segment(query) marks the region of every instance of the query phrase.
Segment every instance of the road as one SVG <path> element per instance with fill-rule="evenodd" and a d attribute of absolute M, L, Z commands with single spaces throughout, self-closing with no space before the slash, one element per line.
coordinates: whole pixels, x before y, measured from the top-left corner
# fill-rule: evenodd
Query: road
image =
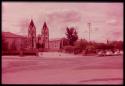
<path fill-rule="evenodd" d="M 2 83 L 5 84 L 122 84 L 123 82 L 123 56 L 108 56 L 104 57 L 92 56 L 86 56 L 74 55 L 59 53 L 54 54 L 46 53 L 47 54 L 43 54 L 40 56 L 26 56 L 22 57 L 16 56 L 2 56 Z"/>

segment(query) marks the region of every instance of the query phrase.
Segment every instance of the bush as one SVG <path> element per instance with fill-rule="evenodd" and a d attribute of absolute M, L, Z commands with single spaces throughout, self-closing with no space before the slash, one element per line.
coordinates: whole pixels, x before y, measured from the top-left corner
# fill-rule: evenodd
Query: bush
<path fill-rule="evenodd" d="M 72 53 L 74 52 L 74 46 L 71 46 L 69 45 L 64 47 L 65 52 Z"/>
<path fill-rule="evenodd" d="M 74 54 L 77 54 L 82 52 L 82 48 L 81 48 L 78 46 L 77 45 L 74 49 Z"/>
<path fill-rule="evenodd" d="M 23 55 L 21 56 L 26 55 L 37 55 L 38 53 L 38 51 L 36 50 L 24 50 L 20 51 L 14 50 L 10 50 L 12 51 L 2 51 L 2 55 Z"/>
<path fill-rule="evenodd" d="M 25 55 L 37 55 L 38 54 L 38 50 L 36 49 L 32 50 L 25 50 L 22 52 L 24 56 Z"/>
<path fill-rule="evenodd" d="M 96 47 L 92 45 L 88 45 L 85 50 L 85 54 L 89 54 L 96 53 Z"/>
<path fill-rule="evenodd" d="M 9 51 L 2 51 L 2 55 L 19 55 L 20 52 L 18 51 L 13 50 Z"/>
<path fill-rule="evenodd" d="M 87 44 L 88 46 L 88 43 L 85 39 L 81 39 L 81 40 L 76 42 L 75 45 L 74 53 L 76 54 L 81 53 L 84 49 L 85 51 Z"/>

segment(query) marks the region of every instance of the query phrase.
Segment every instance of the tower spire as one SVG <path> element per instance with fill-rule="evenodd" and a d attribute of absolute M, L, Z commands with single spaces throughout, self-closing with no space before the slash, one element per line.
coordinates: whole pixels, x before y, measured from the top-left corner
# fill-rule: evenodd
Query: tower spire
<path fill-rule="evenodd" d="M 42 30 L 43 40 L 44 46 L 45 44 L 44 48 L 48 49 L 49 47 L 49 30 L 47 26 L 46 22 L 44 22 Z"/>
<path fill-rule="evenodd" d="M 43 29 L 47 27 L 46 21 L 45 23 L 44 21 L 43 28 Z"/>
<path fill-rule="evenodd" d="M 30 44 L 30 46 L 33 50 L 33 48 L 36 48 L 36 30 L 33 20 L 31 19 L 28 30 L 28 37 Z"/>
<path fill-rule="evenodd" d="M 30 26 L 34 26 L 33 18 L 32 20 L 31 18 Z"/>

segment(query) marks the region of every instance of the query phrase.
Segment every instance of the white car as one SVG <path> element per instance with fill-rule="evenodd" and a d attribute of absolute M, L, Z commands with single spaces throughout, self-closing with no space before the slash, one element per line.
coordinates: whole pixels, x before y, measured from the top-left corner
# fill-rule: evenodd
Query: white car
<path fill-rule="evenodd" d="M 115 51 L 114 54 L 115 55 L 120 55 L 120 52 L 119 51 Z"/>
<path fill-rule="evenodd" d="M 96 54 L 99 56 L 105 56 L 105 55 L 104 51 L 100 51 Z"/>
<path fill-rule="evenodd" d="M 116 51 L 115 50 L 114 55 L 123 55 L 123 51 Z"/>
<path fill-rule="evenodd" d="M 123 51 L 120 51 L 120 55 L 123 55 Z"/>
<path fill-rule="evenodd" d="M 105 55 L 107 56 L 111 56 L 114 55 L 112 51 L 106 51 Z"/>

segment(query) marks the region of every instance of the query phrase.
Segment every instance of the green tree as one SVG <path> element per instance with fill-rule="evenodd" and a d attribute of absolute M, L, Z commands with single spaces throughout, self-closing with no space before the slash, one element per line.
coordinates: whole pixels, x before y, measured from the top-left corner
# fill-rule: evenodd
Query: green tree
<path fill-rule="evenodd" d="M 77 33 L 74 27 L 68 28 L 67 26 L 66 31 L 66 35 L 69 42 L 69 44 L 73 46 L 75 41 L 77 41 L 78 37 Z"/>
<path fill-rule="evenodd" d="M 123 41 L 114 41 L 109 45 L 112 45 L 114 49 L 124 50 L 123 49 Z"/>

